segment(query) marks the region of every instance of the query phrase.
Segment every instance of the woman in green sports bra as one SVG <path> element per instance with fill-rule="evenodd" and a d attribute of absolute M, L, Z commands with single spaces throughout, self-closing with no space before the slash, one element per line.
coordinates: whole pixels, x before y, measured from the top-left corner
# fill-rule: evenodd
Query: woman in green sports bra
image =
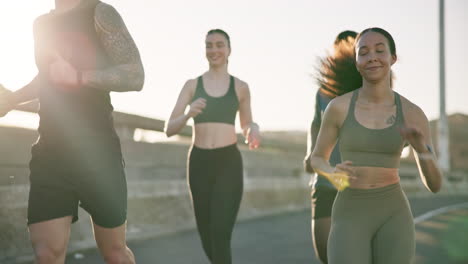
<path fill-rule="evenodd" d="M 188 80 L 181 91 L 165 129 L 167 136 L 171 136 L 178 133 L 186 124 L 189 119 L 193 119 L 193 142 L 189 152 L 187 166 L 187 175 L 195 218 L 203 249 L 211 264 L 232 264 L 231 247 L 231 240 L 232 234 L 243 193 L 243 166 L 241 154 L 237 146 L 237 137 L 235 129 L 235 120 L 238 112 L 240 126 L 243 130 L 246 141 L 250 149 L 258 148 L 261 141 L 259 127 L 253 120 L 251 106 L 251 100 L 249 86 L 243 81 L 230 75 L 228 71 L 228 61 L 231 51 L 231 44 L 229 35 L 221 29 L 213 29 L 208 32 L 205 39 L 206 55 L 209 65 L 209 70 L 197 78 Z M 190 106 L 189 110 L 185 113 L 186 106 Z"/>
<path fill-rule="evenodd" d="M 325 111 L 317 141 L 311 157 L 311 166 L 316 170 L 331 174 L 331 178 L 338 178 L 345 173 L 349 181 L 349 187 L 339 192 L 332 208 L 332 223 L 328 246 L 328 264 L 383 264 L 411 264 L 415 249 L 414 224 L 408 201 L 400 186 L 398 171 L 401 152 L 406 143 L 410 144 L 414 151 L 423 183 L 432 192 L 438 192 L 441 187 L 441 173 L 437 165 L 436 159 L 432 152 L 432 145 L 428 121 L 422 110 L 408 100 L 391 89 L 391 66 L 395 63 L 397 58 L 394 40 L 388 32 L 380 28 L 369 28 L 359 34 L 355 41 L 356 66 L 363 78 L 363 84 L 361 88 L 333 99 Z M 330 154 L 338 139 L 342 163 L 332 167 L 328 162 Z"/>

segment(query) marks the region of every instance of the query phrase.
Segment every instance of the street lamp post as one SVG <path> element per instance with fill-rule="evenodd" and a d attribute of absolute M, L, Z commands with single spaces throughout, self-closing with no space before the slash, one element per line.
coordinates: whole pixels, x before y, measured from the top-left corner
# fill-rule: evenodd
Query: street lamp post
<path fill-rule="evenodd" d="M 440 72 L 440 115 L 437 130 L 438 128 L 438 135 L 439 165 L 442 171 L 446 173 L 450 171 L 450 163 L 449 140 L 449 132 L 448 121 L 446 113 L 446 109 L 445 86 L 445 26 L 444 19 L 445 21 L 444 10 L 444 0 L 439 0 L 439 48 L 440 62 L 439 66 Z"/>

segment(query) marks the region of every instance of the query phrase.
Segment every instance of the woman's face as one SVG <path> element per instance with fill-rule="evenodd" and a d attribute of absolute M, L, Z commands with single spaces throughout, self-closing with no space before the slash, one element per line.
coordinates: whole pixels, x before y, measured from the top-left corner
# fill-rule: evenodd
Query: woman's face
<path fill-rule="evenodd" d="M 391 54 L 387 38 L 383 35 L 379 33 L 370 31 L 361 36 L 361 37 L 356 44 L 356 65 L 358 70 L 364 79 L 371 82 L 380 81 L 387 77 L 391 71 L 391 67 L 396 61 L 396 56 Z"/>
<path fill-rule="evenodd" d="M 221 34 L 217 33 L 213 33 L 206 37 L 206 57 L 211 67 L 212 66 L 219 66 L 227 64 L 228 58 L 230 54 L 230 49 L 228 45 L 227 39 Z"/>

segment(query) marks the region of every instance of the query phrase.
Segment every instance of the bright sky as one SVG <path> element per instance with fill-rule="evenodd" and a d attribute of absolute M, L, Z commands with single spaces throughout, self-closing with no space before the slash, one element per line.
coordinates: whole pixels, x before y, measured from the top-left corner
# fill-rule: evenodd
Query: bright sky
<path fill-rule="evenodd" d="M 140 0 L 107 0 L 120 12 L 139 47 L 146 71 L 146 83 L 143 91 L 139 93 L 112 94 L 113 102 L 116 110 L 164 119 L 168 117 L 174 105 L 181 87 L 188 78 L 194 78 L 208 69 L 204 53 L 204 38 L 207 31 L 213 28 L 222 28 L 230 34 L 233 48 L 229 68 L 229 72 L 250 84 L 254 119 L 266 130 L 307 130 L 313 115 L 314 95 L 317 89 L 312 76 L 317 56 L 324 55 L 338 32 L 347 29 L 359 31 L 372 26 L 382 27 L 390 32 L 395 38 L 399 60 L 393 67 L 396 76 L 395 89 L 422 108 L 430 120 L 436 118 L 439 111 L 438 94 L 439 81 L 438 52 L 438 0 L 358 0 L 354 1 L 342 0 L 313 1 L 309 0 L 180 0 L 162 1 Z M 32 24 L 35 17 L 52 9 L 54 0 L 33 0 L 9 1 L 1 0 L 0 5 L 0 32 L 2 37 L 0 53 L 0 82 L 14 91 L 31 80 L 37 71 L 34 64 L 32 34 Z M 446 60 L 447 110 L 449 114 L 457 112 L 468 114 L 468 65 L 468 30 L 468 0 L 446 0 Z M 10 114 L 1 123 L 26 123 L 26 117 Z"/>

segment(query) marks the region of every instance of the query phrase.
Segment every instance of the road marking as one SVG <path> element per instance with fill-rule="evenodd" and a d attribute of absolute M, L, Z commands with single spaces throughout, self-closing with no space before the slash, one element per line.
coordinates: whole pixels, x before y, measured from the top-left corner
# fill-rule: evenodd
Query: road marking
<path fill-rule="evenodd" d="M 446 212 L 462 208 L 468 208 L 468 202 L 465 203 L 457 204 L 439 208 L 438 209 L 427 212 L 415 218 L 414 219 L 414 223 L 417 224 L 433 217 L 440 214 L 446 213 Z"/>

